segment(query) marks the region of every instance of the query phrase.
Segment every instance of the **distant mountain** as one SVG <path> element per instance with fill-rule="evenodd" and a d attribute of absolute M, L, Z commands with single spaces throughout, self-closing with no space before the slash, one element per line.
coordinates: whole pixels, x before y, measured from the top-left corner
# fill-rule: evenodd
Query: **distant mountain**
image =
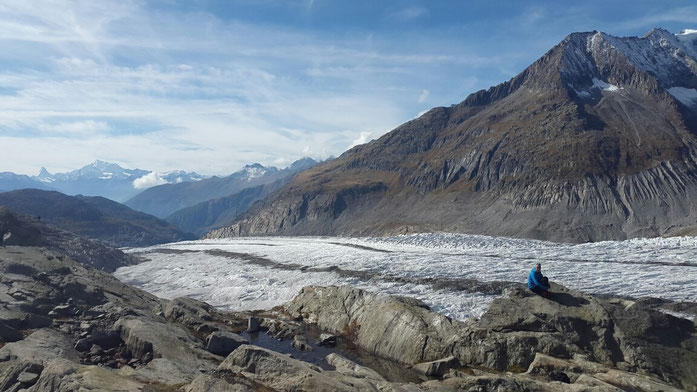
<path fill-rule="evenodd" d="M 209 237 L 248 235 L 377 235 L 426 231 L 446 231 L 576 242 L 679 234 L 697 225 L 697 39 L 697 30 L 675 34 L 656 28 L 642 37 L 616 37 L 598 31 L 572 34 L 511 80 L 470 95 L 458 105 L 436 108 L 369 143 L 352 148 L 334 160 L 301 173 L 279 191 L 253 206 L 231 226 L 212 232 Z"/>
<path fill-rule="evenodd" d="M 202 236 L 212 230 L 223 227 L 231 223 L 236 218 L 243 213 L 255 202 L 262 199 L 277 190 L 288 181 L 282 179 L 272 183 L 244 189 L 241 191 L 232 195 L 221 198 L 204 201 L 193 206 L 182 209 L 164 219 L 184 231 L 193 233 L 198 236 Z"/>
<path fill-rule="evenodd" d="M 310 158 L 304 158 L 295 162 L 285 169 L 280 170 L 275 167 L 266 167 L 258 163 L 247 165 L 240 170 L 226 177 L 214 177 L 195 182 L 189 182 L 161 185 L 147 189 L 124 203 L 133 209 L 141 211 L 163 218 L 168 216 L 179 210 L 193 206 L 199 203 L 236 194 L 245 189 L 270 184 L 283 179 L 288 179 L 297 173 L 313 166 L 318 162 Z"/>
<path fill-rule="evenodd" d="M 4 193 L 0 193 L 0 206 L 4 206 L 14 211 L 40 218 L 41 222 L 49 223 L 63 230 L 88 238 L 102 241 L 112 246 L 121 247 L 147 246 L 162 243 L 196 239 L 192 234 L 182 232 L 171 224 L 152 216 L 131 209 L 118 203 L 102 197 L 70 196 L 54 191 L 46 191 L 30 189 L 24 189 Z"/>
<path fill-rule="evenodd" d="M 31 178 L 45 187 L 38 189 L 54 189 L 66 194 L 73 195 L 81 194 L 91 196 L 101 196 L 118 201 L 124 201 L 137 194 L 148 187 L 169 183 L 175 183 L 189 181 L 197 181 L 205 177 L 195 173 L 179 171 L 160 173 L 138 169 L 125 169 L 117 164 L 98 160 L 80 169 L 65 173 L 50 174 L 43 166 L 38 175 Z M 28 186 L 10 188 L 15 189 L 27 188 L 27 187 Z"/>
<path fill-rule="evenodd" d="M 34 189 L 52 189 L 51 187 L 28 176 L 24 175 L 19 175 L 9 172 L 0 172 L 0 192 L 4 192 L 17 189 L 33 188 Z"/>

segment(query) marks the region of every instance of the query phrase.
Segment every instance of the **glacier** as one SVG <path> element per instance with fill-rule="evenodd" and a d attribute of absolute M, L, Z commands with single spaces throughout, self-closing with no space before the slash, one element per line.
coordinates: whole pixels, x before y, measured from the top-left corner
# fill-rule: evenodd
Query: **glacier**
<path fill-rule="evenodd" d="M 402 295 L 421 299 L 434 310 L 460 320 L 480 316 L 510 282 L 524 282 L 530 269 L 537 262 L 542 263 L 544 273 L 553 281 L 573 289 L 595 294 L 632 297 L 653 297 L 676 301 L 697 302 L 697 237 L 638 239 L 580 244 L 564 244 L 531 240 L 459 234 L 433 233 L 374 238 L 318 237 L 249 237 L 182 242 L 124 250 L 145 259 L 144 263 L 119 269 L 113 274 L 119 279 L 163 298 L 186 296 L 207 302 L 217 307 L 232 310 L 268 309 L 292 299 L 302 287 L 309 285 L 350 285 L 381 294 Z M 489 286 L 500 288 L 479 290 Z"/>

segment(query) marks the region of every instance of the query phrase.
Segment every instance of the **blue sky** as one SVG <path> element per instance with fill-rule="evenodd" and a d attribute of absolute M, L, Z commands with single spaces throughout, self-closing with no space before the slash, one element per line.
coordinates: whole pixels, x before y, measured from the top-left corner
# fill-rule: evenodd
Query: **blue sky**
<path fill-rule="evenodd" d="M 430 108 L 458 103 L 470 93 L 510 79 L 573 31 L 599 30 L 615 35 L 642 35 L 655 26 L 677 33 L 684 28 L 697 28 L 697 5 L 692 1 L 394 1 L 264 0 L 190 1 L 42 1 L 6 0 L 0 3 L 0 145 L 4 146 L 1 170 L 33 175 L 44 165 L 52 172 L 72 170 L 98 159 L 135 167 L 161 171 L 181 169 L 210 174 L 227 174 L 252 161 L 281 167 L 307 154 L 317 159 L 340 154 L 352 145 L 374 139 Z"/>

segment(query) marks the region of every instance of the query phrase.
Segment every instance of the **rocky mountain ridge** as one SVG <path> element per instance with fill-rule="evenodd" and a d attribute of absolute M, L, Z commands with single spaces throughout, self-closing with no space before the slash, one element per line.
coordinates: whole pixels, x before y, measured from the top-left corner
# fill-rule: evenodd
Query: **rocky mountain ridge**
<path fill-rule="evenodd" d="M 92 268 L 112 272 L 121 267 L 134 264 L 138 262 L 135 258 L 120 251 L 106 245 L 101 242 L 83 238 L 75 234 L 65 231 L 29 216 L 13 212 L 4 207 L 0 206 L 0 246 L 28 246 L 41 247 L 49 251 L 64 255 Z"/>
<path fill-rule="evenodd" d="M 456 106 L 434 109 L 367 144 L 354 147 L 336 159 L 302 173 L 281 190 L 247 212 L 232 225 L 210 233 L 209 238 L 243 235 L 378 235 L 425 231 L 446 231 L 576 242 L 678 234 L 697 226 L 697 208 L 692 201 L 697 194 L 697 100 L 697 60 L 694 56 L 697 33 L 675 35 L 657 28 L 643 37 L 618 38 L 601 32 L 573 33 L 525 70 L 507 82 L 472 94 Z"/>
<path fill-rule="evenodd" d="M 43 166 L 38 174 L 32 178 L 50 188 L 71 195 L 83 194 L 89 196 L 102 196 L 117 201 L 122 202 L 137 194 L 143 190 L 157 184 L 198 181 L 206 177 L 194 172 L 186 172 L 181 170 L 162 173 L 139 169 L 126 169 L 114 163 L 98 160 L 79 169 L 70 172 L 50 174 Z"/>

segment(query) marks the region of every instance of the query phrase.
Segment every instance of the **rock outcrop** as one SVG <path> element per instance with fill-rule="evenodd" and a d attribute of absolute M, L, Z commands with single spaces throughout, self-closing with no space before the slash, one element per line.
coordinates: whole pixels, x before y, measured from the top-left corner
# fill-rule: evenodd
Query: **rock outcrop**
<path fill-rule="evenodd" d="M 460 322 L 431 311 L 419 301 L 397 297 L 378 296 L 352 287 L 307 287 L 293 300 L 282 307 L 289 315 L 317 325 L 322 329 L 338 334 L 376 355 L 427 370 L 438 368 L 434 363 L 422 364 L 451 356 L 461 363 L 501 371 L 522 371 L 529 368 L 540 354 L 562 359 L 587 358 L 597 365 L 596 372 L 606 374 L 610 369 L 623 370 L 635 377 L 639 374 L 650 374 L 660 379 L 659 383 L 666 383 L 688 389 L 697 389 L 697 331 L 693 322 L 651 309 L 635 301 L 616 299 L 602 299 L 576 292 L 554 285 L 552 299 L 548 300 L 521 289 L 509 290 L 506 297 L 495 300 L 480 320 Z"/>

